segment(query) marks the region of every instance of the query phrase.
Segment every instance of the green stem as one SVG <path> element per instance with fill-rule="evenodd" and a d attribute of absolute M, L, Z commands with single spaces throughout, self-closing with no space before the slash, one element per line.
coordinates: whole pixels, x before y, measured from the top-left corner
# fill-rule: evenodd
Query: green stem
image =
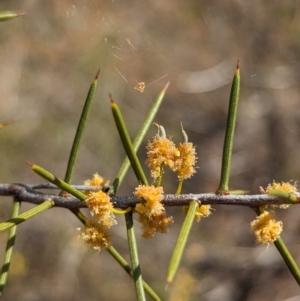
<path fill-rule="evenodd" d="M 291 203 L 295 203 L 299 201 L 299 200 L 296 194 L 295 193 L 291 193 L 280 190 L 275 190 L 269 190 L 268 193 L 269 195 L 277 197 L 282 198 L 291 202 Z"/>
<path fill-rule="evenodd" d="M 175 193 L 177 195 L 179 195 L 181 192 L 183 185 L 183 180 L 179 180 L 177 189 Z"/>
<path fill-rule="evenodd" d="M 139 182 L 145 185 L 149 184 L 148 183 L 139 160 L 136 153 L 134 149 L 126 126 L 120 110 L 116 103 L 113 100 L 110 95 L 111 101 L 111 105 L 112 111 L 118 131 L 125 150 L 130 162 L 136 176 Z"/>
<path fill-rule="evenodd" d="M 91 85 L 87 95 L 83 109 L 81 115 L 77 128 L 69 158 L 65 176 L 64 181 L 66 184 L 70 184 L 72 179 L 73 174 L 76 160 L 79 152 L 79 148 L 82 140 L 83 135 L 87 122 L 88 117 L 93 99 L 94 94 L 97 86 L 98 78 L 101 69 L 99 69 Z M 84 224 L 86 223 L 87 217 L 83 214 L 79 208 L 69 210 Z M 63 194 L 66 190 L 70 193 L 76 193 L 77 197 L 83 201 L 87 197 L 83 194 L 78 194 L 78 190 L 68 190 L 65 189 L 59 194 Z M 59 180 L 52 175 L 50 178 L 55 181 Z"/>
<path fill-rule="evenodd" d="M 160 187 L 161 185 L 162 180 L 164 172 L 164 165 L 162 165 L 164 164 L 160 165 L 160 171 L 159 176 L 156 181 L 155 185 L 156 187 Z"/>
<path fill-rule="evenodd" d="M 54 202 L 50 200 L 46 200 L 48 201 L 45 201 L 41 204 L 17 216 L 8 220 L 5 222 L 0 223 L 0 232 L 4 231 L 13 227 L 27 220 L 44 211 L 54 206 Z"/>
<path fill-rule="evenodd" d="M 70 209 L 71 212 L 85 225 L 88 219 L 84 214 L 79 208 L 74 208 L 76 209 Z"/>
<path fill-rule="evenodd" d="M 150 110 L 147 116 L 136 137 L 133 143 L 133 148 L 135 152 L 137 152 L 149 128 L 152 124 L 155 117 L 162 102 L 166 91 L 170 83 L 168 82 L 158 96 L 156 100 Z M 128 158 L 126 157 L 122 164 L 120 169 L 112 185 L 112 188 L 110 189 L 110 193 L 115 194 L 123 181 L 126 174 L 130 166 L 130 162 Z"/>
<path fill-rule="evenodd" d="M 287 266 L 299 286 L 300 284 L 300 271 L 298 266 L 282 239 L 279 236 L 274 242 L 274 244 L 284 260 Z M 251 208 L 255 211 L 258 216 L 262 214 L 264 212 L 264 208 L 258 207 L 256 208 Z"/>
<path fill-rule="evenodd" d="M 135 155 L 139 148 L 149 128 L 153 122 L 155 116 L 161 104 L 169 84 L 168 82 L 163 90 L 162 90 L 148 114 L 133 143 L 131 152 Z M 138 283 L 136 280 L 137 275 L 133 273 L 126 261 L 111 247 L 107 250 L 135 280 L 135 285 L 138 298 L 142 300 L 145 299 L 144 293 L 140 283 L 142 281 L 145 291 L 155 300 L 159 301 L 160 299 L 157 295 L 142 279 L 141 273 Z M 115 194 L 120 186 L 129 168 L 131 161 L 126 157 L 115 179 L 109 192 Z M 136 256 L 130 252 L 131 256 L 131 260 L 135 260 L 137 264 L 138 262 L 136 242 L 132 243 L 131 238 L 130 240 L 129 236 L 132 232 L 134 236 L 134 231 L 132 219 L 132 212 L 130 212 L 125 215 L 125 217 L 128 236 L 129 249 L 131 245 L 136 251 Z M 127 133 L 128 136 L 129 144 L 132 144 L 128 134 Z M 113 114 L 117 115 L 117 111 Z M 146 178 L 143 182 L 147 182 Z M 140 273 L 140 268 L 138 263 L 139 271 Z M 118 121 L 119 117 L 116 116 Z M 131 217 L 128 216 L 130 213 Z M 134 267 L 134 264 L 131 265 Z"/>
<path fill-rule="evenodd" d="M 10 230 L 8 234 L 8 238 L 7 242 L 5 255 L 0 277 L 0 297 L 2 294 L 4 289 L 7 282 L 11 261 L 13 250 L 15 242 L 17 230 L 17 226 L 13 226 Z M 19 214 L 21 203 L 17 198 L 14 198 L 13 208 L 11 218 L 16 218 Z"/>
<path fill-rule="evenodd" d="M 84 130 L 86 126 L 88 116 L 91 106 L 95 90 L 96 90 L 98 77 L 100 70 L 101 69 L 99 69 L 90 87 L 81 115 L 75 136 L 70 154 L 67 168 L 64 180 L 67 183 L 71 183 L 73 173 L 75 165 L 75 163 L 78 153 Z"/>
<path fill-rule="evenodd" d="M 167 278 L 166 279 L 167 285 L 172 282 L 175 275 L 178 269 L 182 256 L 192 225 L 195 218 L 195 214 L 199 207 L 199 203 L 196 201 L 191 201 L 189 207 L 187 214 L 179 234 L 170 262 L 167 274 Z"/>
<path fill-rule="evenodd" d="M 237 65 L 233 80 L 230 97 L 229 104 L 227 123 L 226 132 L 224 141 L 222 161 L 221 176 L 219 187 L 217 191 L 220 194 L 229 192 L 229 182 L 231 161 L 233 145 L 235 128 L 237 116 L 238 103 L 239 99 L 240 84 L 240 80 L 239 59 Z"/>
<path fill-rule="evenodd" d="M 143 282 L 138 255 L 136 240 L 135 235 L 133 223 L 132 212 L 131 210 L 130 212 L 126 213 L 125 216 L 127 232 L 128 243 L 132 269 L 133 273 L 133 278 L 135 283 L 135 287 L 138 300 L 141 301 L 146 301 L 145 294 L 143 286 Z"/>
<path fill-rule="evenodd" d="M 282 239 L 279 236 L 275 242 L 274 240 L 274 244 L 284 260 L 287 266 L 294 278 L 297 282 L 300 287 L 300 271 L 298 266 Z"/>
<path fill-rule="evenodd" d="M 106 249 L 110 254 L 110 255 L 114 257 L 114 258 L 123 268 L 131 277 L 133 277 L 133 273 L 131 268 L 127 262 L 124 259 L 117 251 L 115 248 L 111 247 L 110 247 Z M 143 280 L 143 284 L 145 291 L 146 292 L 151 296 L 153 300 L 160 301 L 161 301 L 160 297 L 156 294 L 148 284 L 144 281 Z"/>
<path fill-rule="evenodd" d="M 53 174 L 39 166 L 35 164 L 31 164 L 30 162 L 29 166 L 30 165 L 33 171 L 48 181 L 62 189 L 62 190 L 67 192 L 71 194 L 76 197 L 82 201 L 84 201 L 85 200 L 87 196 L 81 192 L 74 188 L 70 185 L 57 177 L 53 175 Z"/>

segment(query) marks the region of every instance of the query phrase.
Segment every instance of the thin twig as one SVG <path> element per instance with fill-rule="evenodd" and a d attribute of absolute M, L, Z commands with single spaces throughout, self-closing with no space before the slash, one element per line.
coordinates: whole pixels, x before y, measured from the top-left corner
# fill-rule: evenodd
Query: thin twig
<path fill-rule="evenodd" d="M 233 205 L 253 207 L 261 206 L 267 204 L 273 204 L 277 205 L 290 203 L 288 200 L 263 194 L 253 195 L 217 195 L 213 193 L 205 193 L 201 194 L 190 194 L 174 195 L 168 194 L 164 195 L 162 202 L 165 206 L 181 206 L 188 205 L 191 200 L 199 200 L 203 206 L 209 204 L 214 205 Z M 36 204 L 40 204 L 47 200 L 51 199 L 55 204 L 56 207 L 62 207 L 71 209 L 78 208 L 82 208 L 86 207 L 86 204 L 78 199 L 68 194 L 63 196 L 52 194 L 45 194 L 30 188 L 33 187 L 42 187 L 42 184 L 31 185 L 29 184 L 0 184 L 0 195 L 18 197 L 22 201 Z M 133 196 L 111 196 L 111 200 L 115 207 L 120 208 L 126 208 L 130 206 L 134 206 L 138 203 L 142 203 L 143 201 Z M 83 186 L 85 190 L 89 190 L 89 186 Z M 294 202 L 296 203 L 300 202 L 300 195 L 298 192 L 298 202 Z"/>

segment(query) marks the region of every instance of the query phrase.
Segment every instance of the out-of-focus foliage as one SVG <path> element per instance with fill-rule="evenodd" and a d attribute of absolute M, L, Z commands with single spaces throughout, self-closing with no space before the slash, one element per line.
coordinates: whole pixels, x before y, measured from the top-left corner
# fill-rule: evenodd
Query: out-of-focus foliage
<path fill-rule="evenodd" d="M 0 10 L 26 11 L 27 15 L 8 22 L 1 22 L 0 39 L 0 121 L 14 121 L 10 126 L 3 128 L 0 133 L 1 182 L 37 182 L 41 180 L 27 168 L 25 160 L 33 161 L 63 178 L 68 156 L 88 87 L 97 70 L 101 66 L 98 87 L 73 180 L 78 185 L 97 171 L 113 181 L 124 155 L 110 110 L 108 94 L 112 93 L 114 99 L 120 106 L 133 139 L 156 96 L 168 80 L 172 81 L 157 119 L 178 144 L 182 139 L 179 122 L 197 147 L 199 169 L 193 178 L 185 183 L 183 193 L 216 191 L 219 181 L 222 149 L 231 80 L 237 58 L 241 60 L 241 94 L 232 165 L 231 189 L 242 189 L 257 193 L 259 186 L 265 186 L 274 179 L 280 181 L 297 180 L 300 173 L 299 159 L 300 71 L 300 24 L 299 5 L 294 1 L 269 2 L 263 1 L 172 1 L 103 1 L 93 0 L 61 1 L 5 0 L 0 2 Z M 245 208 L 218 206 L 212 217 L 194 225 L 179 273 L 170 289 L 170 300 L 263 300 L 267 301 L 282 300 L 299 295 L 299 290 L 274 247 L 257 247 L 249 229 L 249 223 L 255 214 Z M 77 240 L 79 222 L 67 211 L 54 209 L 20 226 L 8 285 L 1 297 L 5 300 L 134 300 L 133 282 L 105 252 L 96 255 Z M 175 221 L 168 236 L 157 236 L 152 240 L 139 240 L 141 267 L 146 281 L 163 294 L 165 274 L 183 216 L 180 210 L 174 208 L 169 210 Z M 278 214 L 285 225 L 282 236 L 299 264 L 300 220 L 298 207 L 294 207 Z M 124 219 L 120 217 L 113 236 L 113 243 L 126 258 L 127 251 L 125 240 Z M 129 173 L 118 194 L 131 194 L 137 183 L 133 174 Z M 166 193 L 173 193 L 177 185 L 177 177 L 167 173 L 163 185 Z M 1 204 L 0 219 L 8 219 L 11 201 L 2 199 Z M 146 149 L 142 148 L 139 153 L 141 161 L 145 160 Z M 146 87 L 141 94 L 136 88 L 144 82 Z M 186 293 L 184 283 L 195 288 Z M 158 130 L 153 127 L 149 140 Z M 0 241 L 4 244 L 6 237 L 1 234 Z M 23 211 L 31 206 L 23 204 Z"/>

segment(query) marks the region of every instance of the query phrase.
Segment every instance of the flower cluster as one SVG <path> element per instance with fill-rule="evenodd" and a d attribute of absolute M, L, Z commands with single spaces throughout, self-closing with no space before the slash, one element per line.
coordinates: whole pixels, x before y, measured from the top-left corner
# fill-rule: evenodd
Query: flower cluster
<path fill-rule="evenodd" d="M 168 166 L 172 170 L 174 170 L 175 162 L 175 158 L 179 157 L 180 154 L 173 141 L 164 137 L 160 137 L 159 135 L 155 135 L 152 142 L 148 142 L 147 148 L 148 152 L 147 153 L 148 157 L 146 163 L 150 169 L 151 175 L 154 179 L 158 178 L 161 174 L 161 168 L 164 166 Z"/>
<path fill-rule="evenodd" d="M 111 203 L 110 198 L 107 194 L 102 191 L 98 191 L 94 192 L 91 191 L 85 201 L 87 205 L 90 210 L 92 216 L 95 216 L 98 222 L 99 223 L 108 228 L 109 228 L 117 223 L 115 219 L 114 215 L 111 210 L 113 208 L 113 204 Z"/>
<path fill-rule="evenodd" d="M 148 150 L 146 163 L 150 170 L 151 176 L 155 179 L 162 175 L 162 170 L 164 166 L 169 167 L 173 172 L 177 173 L 179 180 L 182 181 L 186 179 L 191 177 L 196 171 L 194 166 L 197 160 L 195 146 L 187 141 L 179 144 L 178 149 L 175 145 L 171 138 L 166 138 L 165 132 L 163 126 L 158 126 L 161 130 L 162 134 L 161 136 L 158 134 L 154 137 L 152 142 L 148 142 L 147 149 Z M 187 137 L 184 131 L 183 132 L 186 138 Z"/>
<path fill-rule="evenodd" d="M 269 245 L 269 244 L 274 242 L 279 236 L 282 231 L 283 227 L 283 223 L 274 219 L 275 215 L 275 211 L 266 211 L 267 206 L 269 205 L 265 205 L 260 207 L 261 210 L 264 210 L 264 212 L 258 216 L 255 220 L 250 223 L 251 231 L 255 234 L 256 238 L 256 242 Z M 264 189 L 260 186 L 260 192 L 263 193 L 272 194 L 273 191 L 280 191 L 285 192 L 289 194 L 295 194 L 297 191 L 297 183 L 292 184 L 291 182 L 283 182 L 279 183 L 274 181 L 271 183 Z M 290 205 L 288 204 L 284 204 L 280 205 L 270 205 L 274 208 L 277 207 L 283 209 L 287 209 Z"/>
<path fill-rule="evenodd" d="M 184 142 L 180 143 L 177 148 L 171 138 L 166 138 L 166 134 L 164 128 L 161 126 L 156 124 L 159 129 L 159 133 L 153 137 L 153 142 L 148 142 L 147 149 L 147 158 L 146 163 L 150 170 L 151 176 L 155 179 L 157 184 L 161 182 L 156 178 L 161 178 L 163 173 L 163 169 L 165 166 L 169 168 L 178 175 L 179 185 L 176 193 L 180 193 L 183 181 L 193 176 L 196 171 L 195 166 L 197 161 L 196 150 L 193 144 L 188 141 L 188 137 L 182 127 L 182 131 L 184 138 Z M 144 230 L 143 235 L 145 237 L 152 237 L 155 232 L 159 231 L 164 233 L 163 226 L 159 225 L 159 228 L 156 224 L 155 226 L 153 217 L 149 220 L 150 212 L 156 211 L 152 208 L 158 208 L 156 216 L 159 219 L 165 218 L 160 212 L 162 205 L 158 203 L 157 207 L 153 206 L 153 201 L 151 204 L 147 199 L 151 194 L 154 195 L 154 192 L 147 192 L 145 187 L 145 191 L 142 193 L 136 191 L 135 193 L 137 197 L 141 197 L 136 194 L 138 193 L 142 194 L 142 198 L 146 201 L 146 205 L 139 204 L 136 208 L 136 211 L 140 213 L 140 221 Z M 198 223 L 202 217 L 208 217 L 211 213 L 211 208 L 210 204 L 205 206 L 200 206 L 195 215 L 195 219 Z M 183 210 L 187 212 L 188 207 L 184 207 Z M 155 229 L 151 233 L 151 226 Z M 152 211 L 148 211 L 150 206 Z M 170 223 L 171 223 L 171 220 L 166 220 Z"/>
<path fill-rule="evenodd" d="M 85 227 L 85 231 L 81 233 L 81 236 L 84 241 L 89 247 L 94 249 L 98 251 L 101 251 L 101 249 L 109 247 L 111 244 L 111 239 L 110 234 L 106 229 L 106 228 L 99 224 L 97 221 L 93 220 L 88 220 L 86 223 Z"/>
<path fill-rule="evenodd" d="M 197 160 L 195 147 L 194 147 L 192 143 L 189 142 L 179 143 L 178 150 L 180 155 L 178 157 L 175 162 L 175 172 L 177 172 L 179 180 L 183 180 L 191 177 L 196 171 L 194 167 L 195 164 Z"/>
<path fill-rule="evenodd" d="M 290 193 L 294 193 L 297 192 L 297 184 L 295 181 L 293 185 L 291 182 L 284 182 L 278 183 L 273 180 L 273 183 L 269 184 L 268 185 L 266 189 L 265 188 L 266 193 L 268 193 L 272 190 L 279 190 Z"/>
<path fill-rule="evenodd" d="M 107 229 L 116 224 L 117 222 L 113 213 L 112 212 L 113 206 L 108 195 L 101 190 L 97 191 L 86 191 L 87 197 L 85 201 L 87 205 L 90 210 L 91 214 L 95 219 L 88 220 L 85 226 L 85 229 L 81 236 L 85 242 L 89 247 L 99 251 L 104 248 L 106 248 L 111 245 L 111 238 L 109 233 Z M 90 186 L 107 186 L 109 182 L 98 174 L 96 173 L 93 178 L 85 181 L 83 185 Z"/>
<path fill-rule="evenodd" d="M 140 199 L 144 200 L 145 202 L 136 206 L 135 210 L 139 215 L 139 221 L 142 225 L 143 235 L 141 235 L 145 238 L 152 238 L 156 232 L 167 233 L 167 228 L 173 221 L 173 217 L 167 217 L 164 206 L 161 203 L 163 191 L 162 187 L 147 186 L 143 185 L 139 185 L 135 190 L 134 195 Z"/>
<path fill-rule="evenodd" d="M 275 214 L 273 210 L 270 212 L 266 211 L 261 214 L 257 216 L 255 220 L 251 222 L 250 227 L 251 225 L 251 231 L 255 234 L 256 238 L 256 242 L 259 243 L 269 245 L 269 244 L 274 242 L 279 236 L 282 231 L 283 227 L 283 225 L 281 221 L 276 221 L 274 218 Z"/>
<path fill-rule="evenodd" d="M 268 185 L 266 189 L 261 189 L 262 192 L 265 193 L 271 194 L 272 191 L 276 190 L 284 192 L 291 194 L 295 194 L 298 190 L 297 189 L 297 184 L 295 181 L 293 185 L 291 182 L 284 182 L 278 183 L 273 180 L 273 183 L 269 184 Z M 283 204 L 279 205 L 272 205 L 273 208 L 277 207 L 282 209 L 286 209 L 291 205 L 289 204 Z"/>
<path fill-rule="evenodd" d="M 160 203 L 163 198 L 163 188 L 161 187 L 148 186 L 144 185 L 139 185 L 135 190 L 134 195 L 140 199 L 142 199 L 146 202 L 142 204 L 137 204 L 135 210 L 140 213 L 142 213 L 149 216 L 157 214 L 164 210 L 164 206 Z"/>

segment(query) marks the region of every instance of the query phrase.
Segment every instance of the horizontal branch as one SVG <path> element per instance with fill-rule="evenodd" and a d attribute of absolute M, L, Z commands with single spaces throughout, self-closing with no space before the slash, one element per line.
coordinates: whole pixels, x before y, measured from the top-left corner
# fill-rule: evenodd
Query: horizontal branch
<path fill-rule="evenodd" d="M 221 204 L 226 205 L 233 205 L 253 207 L 269 204 L 279 205 L 280 204 L 289 204 L 290 201 L 280 198 L 270 196 L 266 194 L 252 195 L 217 195 L 213 193 L 204 193 L 202 194 L 186 194 L 176 195 L 168 194 L 164 195 L 162 202 L 165 206 L 181 206 L 188 205 L 191 200 L 198 200 L 204 205 L 210 204 L 213 205 Z M 37 185 L 21 184 L 0 184 L 0 195 L 17 197 L 20 201 L 32 203 L 36 204 L 40 204 L 47 200 L 52 200 L 55 204 L 56 207 L 61 207 L 70 209 L 86 207 L 86 204 L 78 199 L 68 194 L 63 196 L 52 194 L 46 194 L 39 191 L 35 191 L 34 189 L 55 189 L 53 188 L 60 189 L 51 184 L 35 184 Z M 120 208 L 125 208 L 136 205 L 138 203 L 142 203 L 143 201 L 133 196 L 111 196 L 111 200 L 115 207 Z M 74 188 L 82 190 L 94 190 L 96 187 L 82 186 L 73 186 Z M 98 187 L 97 190 L 101 189 L 107 192 L 107 187 Z M 300 194 L 296 194 L 299 198 Z"/>

